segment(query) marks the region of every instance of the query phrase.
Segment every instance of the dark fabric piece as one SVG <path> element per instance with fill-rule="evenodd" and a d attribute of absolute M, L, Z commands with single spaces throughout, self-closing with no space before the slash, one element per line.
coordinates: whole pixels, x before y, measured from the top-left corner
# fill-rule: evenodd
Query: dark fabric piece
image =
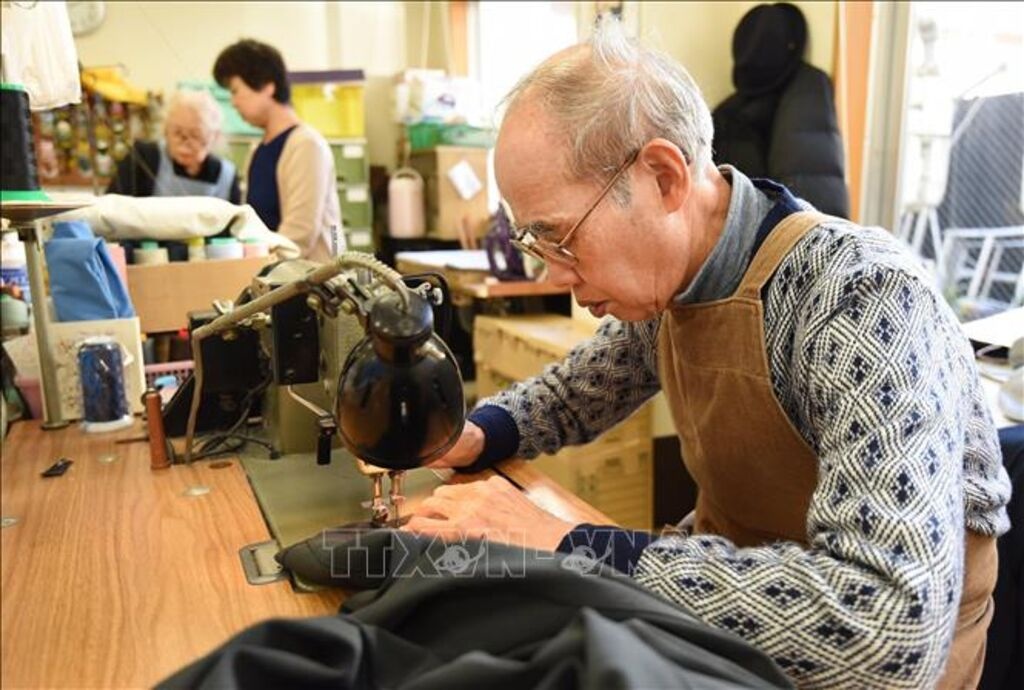
<path fill-rule="evenodd" d="M 153 195 L 155 177 L 160 164 L 159 148 L 157 143 L 138 140 L 133 143 L 129 155 L 119 162 L 114 176 L 105 192 L 140 197 L 148 197 Z M 204 161 L 197 175 L 192 178 L 181 165 L 174 163 L 174 171 L 176 175 L 212 184 L 217 182 L 220 174 L 222 162 L 217 156 L 210 154 Z M 231 183 L 229 202 L 235 204 L 241 203 L 241 195 L 237 173 Z"/>
<path fill-rule="evenodd" d="M 334 551 L 335 563 L 345 563 L 348 555 L 363 563 L 387 563 L 386 575 L 336 578 L 339 583 L 380 581 L 380 589 L 355 595 L 346 602 L 342 615 L 301 620 L 272 620 L 247 629 L 210 654 L 161 682 L 160 688 L 396 688 L 425 690 L 553 688 L 721 688 L 790 687 L 788 680 L 768 658 L 738 638 L 705 625 L 610 569 L 555 555 L 481 541 L 447 545 L 403 532 L 379 530 Z"/>
<path fill-rule="evenodd" d="M 844 218 L 849 217 L 849 197 L 845 182 L 843 144 L 838 128 L 831 82 L 825 73 L 807 64 L 801 64 L 783 90 L 752 97 L 734 93 L 713 111 L 714 128 L 713 153 L 716 164 L 731 164 L 751 177 L 769 177 L 787 186 L 793 193 L 824 213 Z"/>
<path fill-rule="evenodd" d="M 581 555 L 608 565 L 625 574 L 631 575 L 644 549 L 656 539 L 656 535 L 646 532 L 584 523 L 577 526 L 566 535 L 555 550 L 560 553 Z"/>
<path fill-rule="evenodd" d="M 760 4 L 746 13 L 740 21 L 734 33 L 732 45 L 733 66 L 732 77 L 737 90 L 747 96 L 754 96 L 776 90 L 786 83 L 800 65 L 807 41 L 807 25 L 802 13 L 796 6 L 788 3 Z"/>
<path fill-rule="evenodd" d="M 775 113 L 767 156 L 769 176 L 786 186 L 797 196 L 805 199 L 821 212 L 844 218 L 849 218 L 849 196 L 845 181 L 843 143 L 839 130 L 831 82 L 828 76 L 817 68 L 804 64 L 797 71 L 780 97 Z"/>
<path fill-rule="evenodd" d="M 248 173 L 248 184 L 246 200 L 253 208 L 264 223 L 271 230 L 276 231 L 281 224 L 281 206 L 276 174 L 276 170 L 284 147 L 290 134 L 295 130 L 296 124 L 274 137 L 271 141 L 259 144 L 252 156 Z"/>
<path fill-rule="evenodd" d="M 1005 468 L 1011 480 L 1012 493 L 1008 508 L 1011 530 L 998 539 L 997 545 L 999 557 L 998 575 L 993 595 L 994 611 L 987 635 L 986 657 L 979 689 L 984 690 L 1018 690 L 1024 678 L 1024 602 L 1024 424 L 998 430 Z"/>
<path fill-rule="evenodd" d="M 713 157 L 716 164 L 730 164 L 751 178 L 769 177 L 767 155 L 771 139 L 773 119 L 779 95 L 773 92 L 759 97 L 749 97 L 734 93 L 715 108 L 712 115 L 714 124 Z"/>
<path fill-rule="evenodd" d="M 733 80 L 736 92 L 717 106 L 712 114 L 714 124 L 713 157 L 716 164 L 731 164 L 751 177 L 764 177 L 777 180 L 822 212 L 844 218 L 849 218 L 849 196 L 845 181 L 843 142 L 839 132 L 831 83 L 827 74 L 802 61 L 807 39 L 806 21 L 798 8 L 788 3 L 756 6 L 741 19 L 733 36 Z"/>

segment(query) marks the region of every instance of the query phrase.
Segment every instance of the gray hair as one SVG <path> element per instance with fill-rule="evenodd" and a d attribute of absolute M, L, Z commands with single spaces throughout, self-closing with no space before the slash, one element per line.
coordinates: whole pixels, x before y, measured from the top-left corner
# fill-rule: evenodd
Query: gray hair
<path fill-rule="evenodd" d="M 523 97 L 537 97 L 567 135 L 569 146 L 568 162 L 571 173 L 579 179 L 604 179 L 651 139 L 661 137 L 677 145 L 688 158 L 693 173 L 699 179 L 711 162 L 713 127 L 710 111 L 692 77 L 679 63 L 664 53 L 642 46 L 637 40 L 627 37 L 617 19 L 605 15 L 587 42 L 566 56 L 559 55 L 547 60 L 519 81 L 503 101 L 510 112 Z M 628 191 L 616 189 L 616 195 L 620 203 L 628 203 Z"/>
<path fill-rule="evenodd" d="M 170 119 L 172 113 L 179 108 L 192 110 L 196 113 L 211 143 L 217 141 L 221 133 L 221 128 L 223 117 L 221 109 L 212 95 L 206 91 L 183 89 L 175 92 L 169 101 L 166 112 L 166 120 Z"/>

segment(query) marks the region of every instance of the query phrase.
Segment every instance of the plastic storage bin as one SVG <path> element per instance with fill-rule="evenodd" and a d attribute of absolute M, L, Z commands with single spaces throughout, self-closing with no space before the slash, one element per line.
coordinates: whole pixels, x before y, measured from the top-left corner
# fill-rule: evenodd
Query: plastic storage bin
<path fill-rule="evenodd" d="M 328 138 L 363 137 L 365 133 L 365 76 L 361 70 L 343 70 L 318 72 L 294 72 L 289 75 L 291 83 L 292 104 L 300 118 Z"/>
<path fill-rule="evenodd" d="M 144 365 L 144 372 L 146 383 L 146 387 L 153 387 L 156 380 L 162 377 L 170 375 L 176 379 L 178 386 L 182 385 L 189 375 L 193 372 L 194 366 L 193 360 L 178 361 Z"/>
<path fill-rule="evenodd" d="M 446 145 L 485 148 L 493 148 L 495 141 L 494 132 L 489 129 L 480 128 L 462 124 L 444 125 L 439 134 L 439 144 Z"/>

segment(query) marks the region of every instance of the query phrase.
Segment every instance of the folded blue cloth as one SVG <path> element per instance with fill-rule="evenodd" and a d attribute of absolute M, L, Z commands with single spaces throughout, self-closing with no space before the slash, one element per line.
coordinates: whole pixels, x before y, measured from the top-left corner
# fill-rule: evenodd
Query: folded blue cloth
<path fill-rule="evenodd" d="M 88 223 L 84 221 L 61 221 L 55 223 L 53 237 L 44 247 L 52 295 L 58 321 L 74 321 L 128 318 L 136 315 L 126 288 L 112 260 L 102 239 L 95 237 Z"/>

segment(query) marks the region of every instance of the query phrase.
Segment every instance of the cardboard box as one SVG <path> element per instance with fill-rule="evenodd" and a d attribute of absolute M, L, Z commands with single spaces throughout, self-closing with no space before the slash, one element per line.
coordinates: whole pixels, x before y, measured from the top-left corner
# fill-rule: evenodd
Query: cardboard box
<path fill-rule="evenodd" d="M 187 312 L 210 309 L 214 300 L 234 300 L 264 266 L 273 261 L 273 257 L 250 257 L 252 258 L 199 261 L 195 262 L 172 262 L 168 264 L 128 266 L 128 288 L 135 310 L 139 317 L 142 331 L 147 333 L 176 331 L 187 327 Z"/>
<path fill-rule="evenodd" d="M 555 455 L 541 455 L 532 461 L 535 466 L 562 486 L 613 519 L 617 525 L 646 531 L 652 528 L 653 516 L 653 447 L 649 441 L 634 440 L 622 443 L 595 442 L 584 446 L 566 448 Z"/>
<path fill-rule="evenodd" d="M 424 179 L 426 208 L 427 234 L 432 237 L 443 239 L 459 239 L 461 226 L 465 223 L 472 235 L 480 236 L 485 235 L 490 214 L 488 210 L 488 149 L 451 146 L 438 146 L 431 149 L 413 153 L 410 157 L 410 165 L 418 171 Z M 481 186 L 468 200 L 462 197 L 449 175 L 450 171 L 464 171 L 467 164 Z"/>

